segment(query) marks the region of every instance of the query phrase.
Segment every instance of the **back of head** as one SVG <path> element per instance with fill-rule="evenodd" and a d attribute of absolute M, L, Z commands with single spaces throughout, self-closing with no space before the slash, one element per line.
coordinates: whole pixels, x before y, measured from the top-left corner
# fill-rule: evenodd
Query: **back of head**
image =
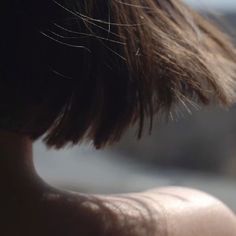
<path fill-rule="evenodd" d="M 196 102 L 208 104 L 214 101 L 228 106 L 235 101 L 235 89 L 236 57 L 235 50 L 229 39 L 214 26 L 196 13 L 179 0 L 133 0 L 123 1 L 115 0 L 111 1 L 91 0 L 84 1 L 78 0 L 44 0 L 35 2 L 27 0 L 7 1 L 7 7 L 2 14 L 3 18 L 2 23 L 0 77 L 0 106 L 1 110 L 0 123 L 0 128 L 23 133 L 35 139 L 45 134 L 44 139 L 48 145 L 59 148 L 69 143 L 75 144 L 85 139 L 92 140 L 97 148 L 118 140 L 127 128 L 134 123 L 139 122 L 139 138 L 142 133 L 144 120 L 149 117 L 151 125 L 153 116 L 161 112 L 169 113 L 170 109 L 178 103 L 189 104 Z"/>

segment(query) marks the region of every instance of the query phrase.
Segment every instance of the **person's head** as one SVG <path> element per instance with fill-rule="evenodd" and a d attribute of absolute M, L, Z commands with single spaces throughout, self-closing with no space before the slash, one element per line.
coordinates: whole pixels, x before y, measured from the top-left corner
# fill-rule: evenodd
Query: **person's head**
<path fill-rule="evenodd" d="M 134 123 L 139 122 L 139 129 L 138 136 L 141 136 L 145 118 L 152 120 L 153 115 L 162 112 L 169 112 L 172 107 L 179 103 L 185 103 L 190 105 L 194 102 L 205 104 L 212 102 L 218 102 L 225 105 L 231 104 L 235 99 L 236 56 L 234 48 L 226 36 L 179 0 L 113 0 L 109 1 L 95 0 L 44 0 L 38 1 L 22 0 L 6 1 L 6 8 L 3 13 L 0 43 L 1 47 L 0 76 L 0 128 L 22 133 L 36 139 L 43 135 L 47 144 L 58 148 L 70 143 L 75 144 L 85 139 L 92 140 L 97 148 L 118 140 L 127 128 Z"/>

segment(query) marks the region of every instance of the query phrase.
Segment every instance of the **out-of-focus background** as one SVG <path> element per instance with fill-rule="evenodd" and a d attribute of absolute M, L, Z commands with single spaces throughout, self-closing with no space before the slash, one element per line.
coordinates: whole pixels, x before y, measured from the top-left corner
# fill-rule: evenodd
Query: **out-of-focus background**
<path fill-rule="evenodd" d="M 206 191 L 218 197 L 231 207 L 236 213 L 236 106 L 226 111 L 216 107 L 194 109 L 191 116 L 187 113 L 179 113 L 176 119 L 167 123 L 164 122 L 156 124 L 151 136 L 146 135 L 140 142 L 135 140 L 135 129 L 129 130 L 124 138 L 116 145 L 108 149 L 101 151 L 96 151 L 90 145 L 86 145 L 58 151 L 47 150 L 41 142 L 35 143 L 35 159 L 36 167 L 40 175 L 47 181 L 57 187 L 72 190 L 93 193 L 115 193 L 140 191 L 155 187 L 170 185 L 178 185 L 196 188 Z M 236 23 L 236 0 L 185 0 L 204 14 L 211 15 L 210 18 L 215 20 L 222 25 L 224 29 L 228 31 L 236 41 L 235 29 Z"/>

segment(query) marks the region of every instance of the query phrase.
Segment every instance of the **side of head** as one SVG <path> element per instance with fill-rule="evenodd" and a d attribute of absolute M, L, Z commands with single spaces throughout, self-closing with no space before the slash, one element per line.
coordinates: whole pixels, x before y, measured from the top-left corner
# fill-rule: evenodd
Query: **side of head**
<path fill-rule="evenodd" d="M 118 140 L 127 128 L 139 121 L 139 138 L 142 133 L 145 118 L 149 118 L 151 123 L 153 115 L 163 112 L 168 113 L 173 106 L 179 103 L 190 104 L 197 102 L 204 104 L 216 102 L 226 105 L 233 103 L 235 99 L 236 56 L 234 48 L 229 39 L 214 26 L 185 5 L 179 0 L 144 0 L 114 1 L 90 0 L 85 1 L 75 0 L 43 0 L 36 3 L 28 0 L 20 0 L 9 3 L 5 12 L 6 21 L 3 22 L 3 36 L 0 40 L 1 44 L 0 79 L 0 108 L 2 112 L 0 118 L 0 128 L 24 133 L 35 139 L 43 135 L 46 143 L 50 146 L 59 148 L 69 143 L 75 144 L 85 139 L 93 141 L 94 145 L 98 148 Z"/>

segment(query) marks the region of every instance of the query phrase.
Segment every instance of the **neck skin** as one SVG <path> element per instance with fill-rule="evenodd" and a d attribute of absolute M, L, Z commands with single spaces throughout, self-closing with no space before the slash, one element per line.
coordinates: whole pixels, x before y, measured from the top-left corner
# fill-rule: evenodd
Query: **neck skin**
<path fill-rule="evenodd" d="M 29 187 L 30 184 L 35 180 L 37 176 L 33 163 L 32 140 L 26 136 L 17 134 L 15 133 L 0 131 L 0 184 L 11 189 L 21 188 L 19 187 L 20 185 L 22 189 L 25 186 Z"/>

